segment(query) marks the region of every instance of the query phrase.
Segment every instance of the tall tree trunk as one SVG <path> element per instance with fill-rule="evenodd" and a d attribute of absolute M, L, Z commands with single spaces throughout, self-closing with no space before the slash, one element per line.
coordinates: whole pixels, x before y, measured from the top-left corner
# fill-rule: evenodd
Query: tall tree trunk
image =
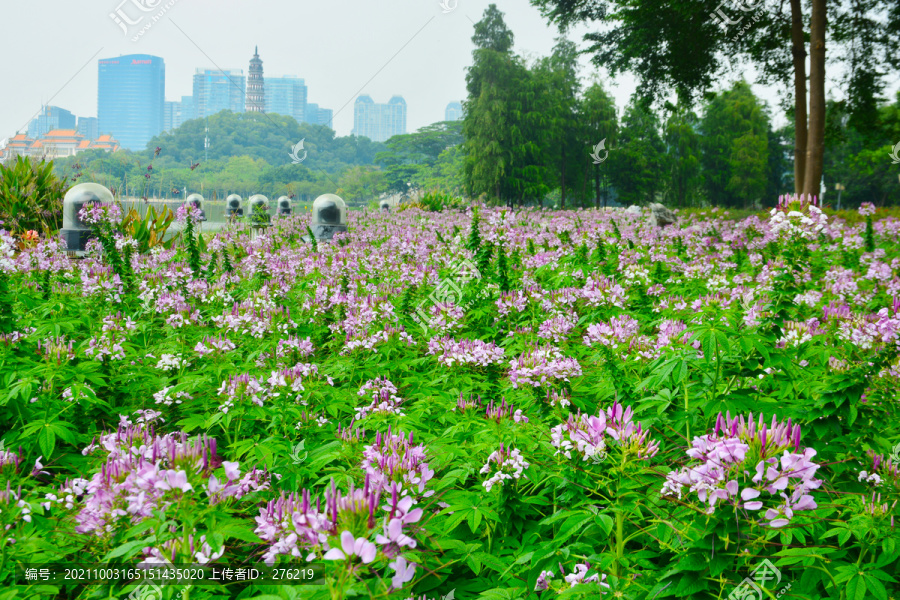
<path fill-rule="evenodd" d="M 810 58 L 809 131 L 806 156 L 806 172 L 804 181 L 803 192 L 808 195 L 819 196 L 820 182 L 823 170 L 825 119 L 825 56 L 826 0 L 813 0 L 812 5 L 810 33 Z"/>
<path fill-rule="evenodd" d="M 791 32 L 794 75 L 795 111 L 795 147 L 794 152 L 795 194 L 803 192 L 806 170 L 807 140 L 807 104 L 806 81 L 806 51 L 805 47 L 801 0 L 791 0 L 791 9 L 792 21 Z"/>

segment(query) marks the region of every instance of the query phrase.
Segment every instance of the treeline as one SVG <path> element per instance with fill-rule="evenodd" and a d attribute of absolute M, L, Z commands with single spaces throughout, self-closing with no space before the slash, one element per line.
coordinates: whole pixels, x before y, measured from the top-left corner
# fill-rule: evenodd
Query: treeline
<path fill-rule="evenodd" d="M 245 196 L 261 192 L 271 198 L 286 195 L 306 202 L 323 193 L 337 193 L 350 203 L 366 203 L 384 193 L 407 192 L 411 189 L 441 189 L 462 195 L 461 122 L 436 123 L 411 134 L 395 136 L 383 144 L 358 136 L 339 137 L 328 127 L 303 123 L 283 115 L 223 111 L 206 119 L 189 120 L 172 132 L 157 137 L 150 141 L 146 150 L 135 152 L 124 150 L 113 153 L 94 150 L 54 161 L 54 173 L 71 181 L 97 181 L 124 196 L 156 198 L 181 198 L 186 193 L 202 192 L 207 199 L 223 199 L 232 192 Z M 209 128 L 209 148 L 205 147 L 207 123 Z"/>
<path fill-rule="evenodd" d="M 534 204 L 547 199 L 560 206 L 604 205 L 611 199 L 625 205 L 657 201 L 676 206 L 760 207 L 772 205 L 780 194 L 794 191 L 794 126 L 773 129 L 771 111 L 742 79 L 722 93 L 705 93 L 699 102 L 655 103 L 639 89 L 619 115 L 609 94 L 599 81 L 583 89 L 578 73 L 577 50 L 572 42 L 559 38 L 551 56 L 528 63 L 512 51 L 514 37 L 496 6 L 491 4 L 475 27 L 473 63 L 467 75 L 468 97 L 464 105 L 464 173 L 467 192 L 512 204 Z M 897 197 L 898 181 L 889 156 L 891 140 L 900 141 L 900 95 L 895 104 L 873 109 L 865 119 L 852 119 L 846 103 L 828 103 L 824 178 L 832 204 L 836 182 L 844 185 L 843 199 L 848 204 L 871 201 L 881 205 Z"/>
<path fill-rule="evenodd" d="M 183 197 L 185 187 L 188 193 L 203 191 L 205 197 L 222 199 L 233 192 L 244 196 L 259 193 L 272 197 L 291 195 L 299 199 L 313 198 L 323 193 L 343 193 L 348 200 L 369 198 L 381 192 L 383 177 L 374 162 L 375 155 L 385 149 L 384 145 L 360 136 L 339 137 L 328 127 L 298 122 L 291 117 L 274 114 L 222 112 L 205 119 L 187 121 L 174 131 L 157 137 L 150 141 L 146 150 L 138 152 L 124 150 L 113 153 L 91 151 L 55 161 L 56 174 L 103 183 L 123 195 L 171 198 Z M 209 148 L 205 148 L 207 122 L 209 129 Z"/>

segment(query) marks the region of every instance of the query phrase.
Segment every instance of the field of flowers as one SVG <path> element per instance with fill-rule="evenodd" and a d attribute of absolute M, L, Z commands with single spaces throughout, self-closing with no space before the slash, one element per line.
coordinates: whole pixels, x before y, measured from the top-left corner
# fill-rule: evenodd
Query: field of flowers
<path fill-rule="evenodd" d="M 0 231 L 0 526 L 0 598 L 266 599 L 779 598 L 880 599 L 900 596 L 898 381 L 900 377 L 900 219 L 874 219 L 868 206 L 857 226 L 823 215 L 814 204 L 786 198 L 770 217 L 730 221 L 710 211 L 658 229 L 644 215 L 618 211 L 516 211 L 493 208 L 446 212 L 351 212 L 348 232 L 330 241 L 304 242 L 309 215 L 278 218 L 262 233 L 240 224 L 212 236 L 194 237 L 191 210 L 178 211 L 187 231 L 178 249 L 143 251 L 120 231 L 114 206 L 88 210 L 99 240 L 83 260 L 68 259 L 55 238 L 25 239 Z M 204 580 L 117 578 L 114 584 L 92 582 L 90 573 L 48 580 L 41 570 L 65 563 L 85 566 L 204 568 Z M 268 567 L 266 578 L 248 583 L 249 569 Z"/>

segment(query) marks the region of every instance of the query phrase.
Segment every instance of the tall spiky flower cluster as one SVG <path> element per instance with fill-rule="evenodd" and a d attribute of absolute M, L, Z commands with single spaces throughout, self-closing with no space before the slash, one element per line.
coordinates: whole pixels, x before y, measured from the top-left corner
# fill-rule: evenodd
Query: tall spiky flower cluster
<path fill-rule="evenodd" d="M 389 427 L 386 433 L 378 432 L 374 444 L 364 446 L 362 467 L 371 479 L 373 485 L 379 489 L 387 489 L 395 483 L 401 495 L 413 494 L 422 497 L 429 497 L 434 494 L 434 490 L 427 490 L 426 485 L 434 476 L 434 472 L 426 461 L 426 447 L 421 444 L 414 444 L 412 431 L 407 436 L 401 431 L 395 434 Z"/>
<path fill-rule="evenodd" d="M 387 564 L 394 572 L 391 585 L 398 590 L 414 577 L 416 564 L 407 562 L 400 554 L 404 548 L 413 549 L 418 545 L 410 529 L 422 518 L 422 508 L 413 508 L 416 502 L 412 497 L 400 495 L 400 484 L 392 483 L 386 490 L 377 485 L 368 474 L 362 489 L 351 486 L 346 495 L 338 490 L 333 480 L 325 493 L 324 503 L 317 497 L 314 504 L 309 490 L 285 495 L 283 491 L 279 499 L 267 503 L 256 518 L 256 534 L 271 545 L 262 557 L 268 565 L 272 565 L 279 555 L 301 557 L 309 561 L 320 559 L 367 565 L 379 559 L 392 561 Z M 383 491 L 389 494 L 389 501 L 379 507 Z M 353 571 L 361 571 L 358 565 Z"/>
<path fill-rule="evenodd" d="M 204 492 L 210 505 L 232 496 L 238 498 L 253 490 L 267 489 L 269 485 L 269 473 L 253 469 L 241 478 L 238 462 L 225 462 L 218 456 L 216 439 L 204 436 L 193 439 L 183 432 L 158 435 L 149 419 L 134 425 L 126 418 L 116 432 L 103 435 L 82 452 L 87 456 L 99 448 L 106 452 L 105 461 L 85 486 L 83 504 L 77 516 L 76 532 L 107 537 L 121 527 L 129 527 L 187 496 L 193 504 L 200 500 L 199 493 Z M 220 466 L 224 468 L 224 479 L 214 473 Z"/>
<path fill-rule="evenodd" d="M 618 448 L 620 453 L 626 456 L 633 456 L 639 459 L 649 459 L 659 451 L 659 441 L 649 439 L 649 430 L 643 429 L 641 423 L 633 423 L 633 411 L 631 407 L 625 408 L 616 401 L 608 409 L 600 411 L 597 416 L 581 414 L 569 414 L 568 421 L 551 429 L 551 444 L 558 449 L 557 453 L 571 459 L 573 450 L 580 455 L 583 461 L 591 460 L 597 462 L 605 460 L 610 446 Z"/>
<path fill-rule="evenodd" d="M 780 196 L 776 207 L 770 211 L 770 225 L 773 232 L 785 238 L 792 238 L 811 239 L 817 237 L 824 229 L 827 224 L 827 217 L 821 209 L 817 197 L 802 194 L 793 196 L 785 195 Z"/>
<path fill-rule="evenodd" d="M 719 501 L 732 504 L 736 510 L 753 511 L 766 510 L 763 523 L 776 528 L 788 525 L 795 511 L 810 510 L 818 507 L 810 492 L 820 487 L 823 481 L 814 478 L 819 465 L 812 461 L 816 454 L 816 449 L 800 447 L 801 430 L 799 424 L 792 424 L 790 419 L 780 423 L 774 415 L 771 422 L 767 427 L 761 414 L 757 422 L 751 413 L 747 419 L 719 413 L 713 433 L 700 437 L 695 437 L 687 454 L 693 461 L 678 471 L 669 472 L 662 490 L 663 495 L 676 495 L 681 499 L 685 487 L 707 506 L 707 514 L 713 514 Z"/>

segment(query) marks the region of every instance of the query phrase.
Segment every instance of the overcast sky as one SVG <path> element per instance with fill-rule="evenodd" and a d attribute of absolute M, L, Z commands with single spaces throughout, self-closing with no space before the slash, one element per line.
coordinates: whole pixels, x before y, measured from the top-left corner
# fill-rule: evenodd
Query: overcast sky
<path fill-rule="evenodd" d="M 166 100 L 177 100 L 192 93 L 192 76 L 196 68 L 241 68 L 246 74 L 254 46 L 258 45 L 266 76 L 296 75 L 306 80 L 309 101 L 334 110 L 337 135 L 349 135 L 353 122 L 352 104 L 359 93 L 368 93 L 377 102 L 387 102 L 392 95 L 402 95 L 408 104 L 408 132 L 443 119 L 446 104 L 465 97 L 465 68 L 471 64 L 473 23 L 479 20 L 489 0 L 443 0 L 451 10 L 445 13 L 439 0 L 123 0 L 32 0 L 17 2 L 2 0 L 0 7 L 0 34 L 5 51 L 0 70 L 4 91 L 0 96 L 0 140 L 25 129 L 43 102 L 70 110 L 79 116 L 97 116 L 97 59 L 139 53 L 163 57 L 166 68 Z M 549 54 L 557 33 L 526 0 L 495 0 L 515 36 L 515 52 L 534 58 Z M 634 77 L 624 76 L 605 81 L 621 111 L 635 87 Z M 109 16 L 118 10 L 133 19 L 146 14 L 142 23 L 130 27 L 128 34 Z M 135 42 L 132 37 L 170 2 L 174 5 Z M 582 74 L 585 81 L 598 72 L 584 55 Z M 771 91 L 756 87 L 761 96 L 773 105 L 778 101 Z M 585 29 L 570 32 L 570 38 L 580 44 Z M 142 13 L 133 3 L 156 8 Z M 785 122 L 779 114 L 776 124 Z"/>

